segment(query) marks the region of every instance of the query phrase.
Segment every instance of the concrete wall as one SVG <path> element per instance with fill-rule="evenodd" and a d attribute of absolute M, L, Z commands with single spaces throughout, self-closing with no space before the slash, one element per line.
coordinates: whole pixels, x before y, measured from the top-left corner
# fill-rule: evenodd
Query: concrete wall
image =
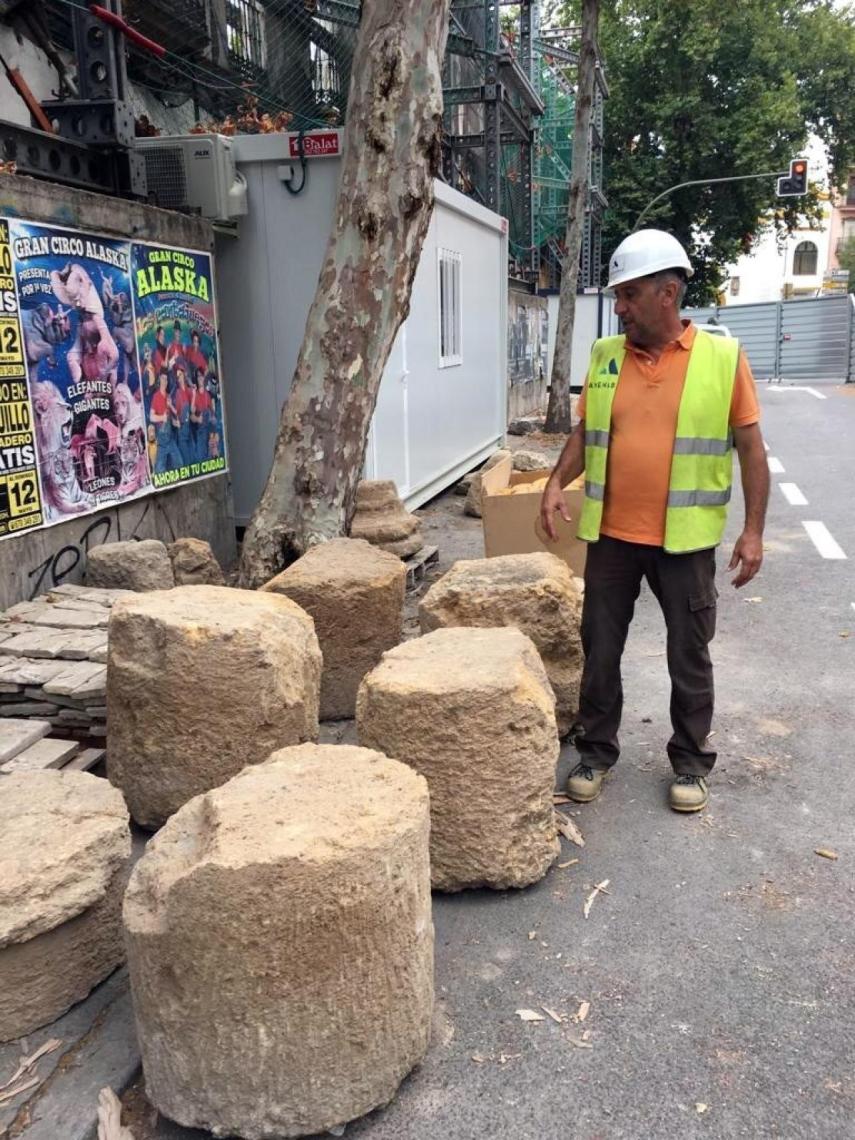
<path fill-rule="evenodd" d="M 512 288 L 508 292 L 508 421 L 544 408 L 547 398 L 549 316 L 547 298 Z"/>
<path fill-rule="evenodd" d="M 224 474 L 56 525 L 0 540 L 0 609 L 31 596 L 62 581 L 82 582 L 87 549 L 109 539 L 158 537 L 168 541 L 175 537 L 189 535 L 209 540 L 222 564 L 229 566 L 237 555 L 228 475 Z M 199 219 L 17 176 L 0 175 L 0 216 L 10 216 L 103 234 L 203 250 L 212 248 L 211 226 Z M 223 384 L 227 415 L 231 380 L 226 372 Z"/>

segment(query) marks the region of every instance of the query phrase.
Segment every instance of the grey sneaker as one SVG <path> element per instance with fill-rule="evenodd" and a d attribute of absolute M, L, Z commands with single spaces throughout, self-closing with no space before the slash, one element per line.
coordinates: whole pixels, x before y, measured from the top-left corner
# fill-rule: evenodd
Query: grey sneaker
<path fill-rule="evenodd" d="M 569 775 L 566 788 L 568 797 L 578 803 L 585 803 L 593 801 L 600 793 L 605 774 L 604 770 L 592 768 L 581 761 Z"/>
<path fill-rule="evenodd" d="M 696 775 L 683 774 L 677 776 L 671 785 L 669 793 L 669 806 L 674 810 L 680 812 L 697 812 L 707 805 L 709 798 L 708 786 L 704 778 Z"/>

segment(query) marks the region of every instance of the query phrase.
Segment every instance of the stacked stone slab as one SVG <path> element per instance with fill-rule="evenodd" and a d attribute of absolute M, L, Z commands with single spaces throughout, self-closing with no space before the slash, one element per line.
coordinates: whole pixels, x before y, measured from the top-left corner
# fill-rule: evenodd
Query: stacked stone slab
<path fill-rule="evenodd" d="M 357 702 L 357 727 L 360 744 L 378 749 L 412 766 L 426 777 L 430 791 L 432 883 L 439 890 L 452 891 L 473 887 L 520 888 L 541 879 L 559 851 L 553 807 L 555 768 L 559 752 L 553 694 L 534 644 L 516 629 L 444 629 L 405 643 L 386 653 L 380 665 L 364 679 Z"/>
<path fill-rule="evenodd" d="M 78 738 L 106 736 L 106 683 L 107 629 L 111 606 L 121 597 L 130 596 L 127 591 L 101 589 L 62 584 L 34 600 L 17 604 L 0 615 L 0 717 L 34 717 L 50 721 L 52 734 Z"/>
<path fill-rule="evenodd" d="M 109 625 L 108 692 L 109 721 L 108 778 L 123 791 L 134 820 L 146 827 L 158 827 L 188 799 L 225 782 L 247 765 L 264 761 L 275 748 L 317 738 L 321 656 L 311 617 L 282 595 L 212 586 L 184 586 L 168 591 L 146 593 L 123 599 L 114 606 Z"/>
<path fill-rule="evenodd" d="M 472 475 L 469 482 L 466 501 L 464 505 L 464 513 L 477 518 L 482 518 L 481 498 L 482 494 L 482 477 L 485 472 L 490 470 L 503 460 L 512 458 L 512 452 L 507 449 L 500 449 L 492 454 L 479 470 Z"/>
<path fill-rule="evenodd" d="M 532 639 L 540 654 L 557 700 L 556 712 L 559 730 L 562 735 L 572 727 L 578 707 L 578 693 L 583 663 L 581 640 L 581 583 L 562 560 L 546 551 L 456 562 L 446 575 L 431 587 L 420 604 L 419 614 L 422 632 L 453 626 L 493 627 L 515 626 Z"/>
<path fill-rule="evenodd" d="M 395 483 L 387 480 L 360 481 L 357 488 L 356 511 L 351 525 L 350 536 L 355 539 L 363 539 L 380 548 L 401 558 L 410 557 L 422 549 L 424 542 L 419 521 L 415 516 L 407 511 L 399 497 Z"/>
<path fill-rule="evenodd" d="M 175 583 L 172 564 L 165 544 L 158 540 L 151 539 L 139 541 L 123 541 L 103 544 L 90 550 L 87 555 L 86 582 L 88 586 L 106 589 L 122 589 L 134 591 L 151 591 L 171 588 Z"/>
<path fill-rule="evenodd" d="M 320 708 L 321 720 L 350 718 L 354 715 L 358 688 L 363 678 L 379 661 L 384 651 L 401 642 L 406 573 L 400 558 L 372 546 L 364 540 L 338 538 L 311 548 L 305 555 L 265 585 L 262 590 L 285 595 L 304 609 L 313 619 L 323 657 Z"/>
<path fill-rule="evenodd" d="M 224 577 L 223 572 L 208 542 L 194 537 L 182 537 L 169 545 L 167 549 L 172 566 L 175 585 L 191 585 L 195 584 L 224 585 Z"/>
<path fill-rule="evenodd" d="M 428 850 L 429 811 L 426 782 L 408 767 L 363 748 L 307 745 L 277 751 L 268 762 L 245 770 L 225 785 L 185 804 L 150 843 L 131 880 L 123 907 L 130 973 L 148 1099 L 164 1114 L 184 1125 L 255 1140 L 323 1133 L 390 1101 L 401 1081 L 427 1050 L 431 1022 L 433 950 Z"/>
<path fill-rule="evenodd" d="M 119 792 L 103 780 L 85 773 L 21 772 L 0 777 L 0 1041 L 15 1039 L 55 1020 L 102 981 L 124 958 L 121 921 L 121 902 L 131 848 L 127 810 Z"/>

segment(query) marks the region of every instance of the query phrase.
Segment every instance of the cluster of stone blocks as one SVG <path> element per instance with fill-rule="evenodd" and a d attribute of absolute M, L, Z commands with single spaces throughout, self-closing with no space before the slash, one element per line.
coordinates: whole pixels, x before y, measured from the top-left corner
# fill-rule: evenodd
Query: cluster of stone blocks
<path fill-rule="evenodd" d="M 429 890 L 524 887 L 542 878 L 559 851 L 552 797 L 561 719 L 572 718 L 577 683 L 579 590 L 563 563 L 549 555 L 523 555 L 459 564 L 427 593 L 421 609 L 423 636 L 401 643 L 405 572 L 398 557 L 354 538 L 318 546 L 258 592 L 201 584 L 122 595 L 110 613 L 108 654 L 109 784 L 89 776 L 49 772 L 7 777 L 0 795 L 0 1040 L 46 1023 L 86 993 L 122 959 L 119 907 L 129 865 L 128 811 L 144 827 L 160 829 L 137 864 L 124 895 L 124 932 L 148 1097 L 159 1110 L 182 1125 L 248 1138 L 300 1136 L 335 1128 L 389 1101 L 428 1046 L 433 995 L 433 932 Z M 360 747 L 317 744 L 319 715 L 356 718 Z"/>

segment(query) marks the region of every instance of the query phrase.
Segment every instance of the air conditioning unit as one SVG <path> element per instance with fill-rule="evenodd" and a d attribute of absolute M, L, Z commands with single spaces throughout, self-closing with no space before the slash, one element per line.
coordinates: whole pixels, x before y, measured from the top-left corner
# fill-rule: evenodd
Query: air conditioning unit
<path fill-rule="evenodd" d="M 231 138 L 216 134 L 189 134 L 136 139 L 133 146 L 141 152 L 145 161 L 149 200 L 157 207 L 198 214 L 213 221 L 231 222 L 247 213 L 247 191 L 245 179 L 235 166 Z"/>

